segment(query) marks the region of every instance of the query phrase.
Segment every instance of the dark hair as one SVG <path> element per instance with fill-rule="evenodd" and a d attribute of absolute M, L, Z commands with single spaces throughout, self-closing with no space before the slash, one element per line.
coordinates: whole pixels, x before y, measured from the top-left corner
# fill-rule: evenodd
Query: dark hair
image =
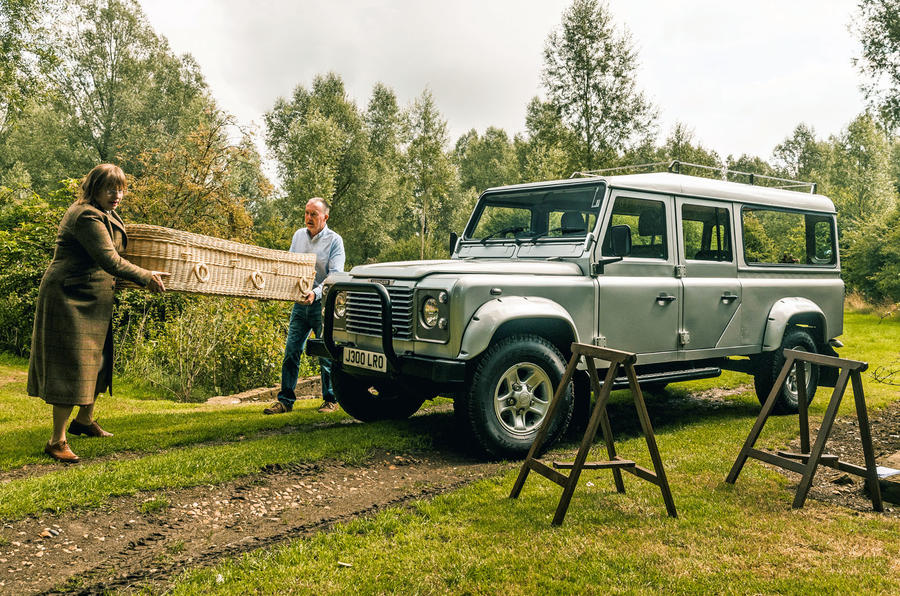
<path fill-rule="evenodd" d="M 80 190 L 77 203 L 94 203 L 101 192 L 111 188 L 125 190 L 127 186 L 125 174 L 119 166 L 107 163 L 95 166 L 85 177 L 80 186 Z"/>
<path fill-rule="evenodd" d="M 320 197 L 312 197 L 308 201 L 316 201 L 320 203 L 322 207 L 325 214 L 328 215 L 330 214 L 330 206 L 326 200 Z"/>

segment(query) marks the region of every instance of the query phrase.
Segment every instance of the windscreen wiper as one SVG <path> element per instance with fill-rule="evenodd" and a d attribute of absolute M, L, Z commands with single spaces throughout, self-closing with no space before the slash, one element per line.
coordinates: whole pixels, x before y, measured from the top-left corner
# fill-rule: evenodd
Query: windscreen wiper
<path fill-rule="evenodd" d="M 573 233 L 582 232 L 586 234 L 587 232 L 582 229 L 584 228 L 572 228 L 556 227 L 545 231 L 532 234 L 528 239 L 535 243 L 537 239 L 544 237 L 552 233 L 558 232 L 564 235 L 566 234 Z"/>
<path fill-rule="evenodd" d="M 517 234 L 526 230 L 526 228 L 522 226 L 508 226 L 485 236 L 479 241 L 483 244 L 485 244 L 487 240 L 500 236 L 504 236 L 511 233 Z"/>

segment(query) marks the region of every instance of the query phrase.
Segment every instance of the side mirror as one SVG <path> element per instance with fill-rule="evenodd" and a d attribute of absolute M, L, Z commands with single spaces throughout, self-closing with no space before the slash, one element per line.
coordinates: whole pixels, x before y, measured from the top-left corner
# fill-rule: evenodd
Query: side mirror
<path fill-rule="evenodd" d="M 450 232 L 449 241 L 449 253 L 451 257 L 455 251 L 458 240 L 458 235 L 454 232 Z"/>
<path fill-rule="evenodd" d="M 609 230 L 609 241 L 613 256 L 620 257 L 625 257 L 630 255 L 632 248 L 632 241 L 631 230 L 628 225 L 614 225 Z"/>

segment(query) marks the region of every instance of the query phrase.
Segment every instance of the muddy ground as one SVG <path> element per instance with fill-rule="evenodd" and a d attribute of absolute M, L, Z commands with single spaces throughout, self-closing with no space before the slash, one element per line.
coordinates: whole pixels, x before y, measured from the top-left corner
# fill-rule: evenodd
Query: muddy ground
<path fill-rule="evenodd" d="M 231 483 L 115 499 L 101 509 L 44 516 L 3 524 L 0 535 L 0 594 L 96 593 L 111 590 L 163 589 L 184 570 L 214 564 L 223 558 L 330 529 L 334 524 L 371 514 L 381 509 L 437 495 L 517 465 L 512 463 L 483 462 L 462 450 L 443 444 L 437 451 L 420 453 L 376 453 L 366 466 L 352 467 L 335 462 L 301 465 L 276 466 Z M 862 490 L 862 479 L 821 467 L 809 497 L 856 510 L 871 511 L 871 503 Z M 900 401 L 885 410 L 872 414 L 871 427 L 877 457 L 900 451 Z M 855 417 L 838 419 L 825 450 L 853 463 L 863 463 Z M 141 513 L 142 504 L 159 495 L 169 504 L 152 513 Z M 900 506 L 885 502 L 887 516 L 900 516 Z M 710 394 L 687 398 L 715 402 L 722 397 Z M 787 473 L 795 482 L 787 489 L 794 490 L 799 475 Z"/>

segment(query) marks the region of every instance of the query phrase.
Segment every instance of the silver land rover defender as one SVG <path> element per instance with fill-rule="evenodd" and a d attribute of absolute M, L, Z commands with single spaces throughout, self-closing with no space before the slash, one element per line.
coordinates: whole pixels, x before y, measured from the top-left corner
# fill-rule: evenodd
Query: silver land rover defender
<path fill-rule="evenodd" d="M 667 172 L 624 175 L 592 175 L 564 180 L 490 188 L 481 195 L 461 237 L 452 237 L 450 260 L 398 262 L 359 266 L 326 279 L 323 339 L 310 341 L 310 353 L 334 358 L 333 382 L 337 399 L 346 412 L 362 421 L 409 417 L 428 399 L 440 394 L 452 397 L 459 424 L 492 456 L 522 456 L 528 451 L 564 371 L 573 341 L 637 353 L 638 379 L 647 391 L 661 390 L 667 383 L 719 375 L 724 368 L 753 374 L 758 398 L 766 398 L 782 365 L 784 347 L 833 355 L 842 331 L 843 296 L 834 205 L 809 184 L 809 193 L 681 174 L 675 161 Z M 583 371 L 567 389 L 548 436 L 548 445 L 566 429 L 576 411 L 586 413 L 590 394 Z M 803 381 L 791 375 L 779 390 L 778 409 L 791 412 L 797 408 L 797 382 L 805 381 L 810 400 L 818 384 L 835 384 L 827 370 L 810 366 Z"/>

